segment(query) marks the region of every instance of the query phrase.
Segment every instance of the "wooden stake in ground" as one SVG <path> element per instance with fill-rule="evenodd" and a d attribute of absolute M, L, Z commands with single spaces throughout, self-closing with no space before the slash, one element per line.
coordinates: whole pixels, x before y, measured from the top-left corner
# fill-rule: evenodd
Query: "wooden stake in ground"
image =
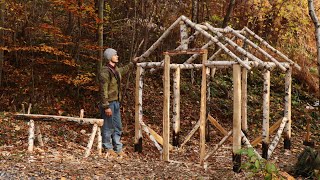
<path fill-rule="evenodd" d="M 180 68 L 177 68 L 174 74 L 173 91 L 174 98 L 173 105 L 173 140 L 172 142 L 173 146 L 179 146 L 180 142 L 179 142 L 180 124 Z"/>
<path fill-rule="evenodd" d="M 37 125 L 36 127 L 35 125 L 36 134 L 39 145 L 42 147 L 44 146 L 44 143 L 43 143 L 41 131 L 39 125 Z"/>
<path fill-rule="evenodd" d="M 134 141 L 135 145 L 134 146 L 135 152 L 142 152 L 142 134 L 141 130 L 140 121 L 142 121 L 143 112 L 142 111 L 142 100 L 143 82 L 143 74 L 144 70 L 142 67 L 138 66 L 137 68 L 136 77 L 135 97 L 135 143 Z"/>
<path fill-rule="evenodd" d="M 35 124 L 33 120 L 31 119 L 30 118 L 29 125 L 29 131 L 28 146 L 28 152 L 31 153 L 33 152 L 34 146 L 35 132 L 34 134 L 35 130 Z M 31 110 L 31 102 L 28 107 L 28 114 L 30 114 Z"/>
<path fill-rule="evenodd" d="M 34 144 L 34 136 L 35 138 L 34 131 L 34 121 L 31 119 L 29 122 L 29 130 L 28 145 L 28 152 L 31 153 L 33 152 Z"/>
<path fill-rule="evenodd" d="M 262 146 L 262 157 L 266 159 L 268 159 L 268 155 L 269 141 L 269 115 L 270 109 L 269 111 L 270 105 L 270 71 L 265 69 L 264 68 L 264 73 L 263 78 L 264 76 L 263 91 L 263 128 L 262 135 L 263 139 Z"/>
<path fill-rule="evenodd" d="M 169 161 L 169 143 L 170 123 L 170 110 L 169 112 L 170 104 L 170 57 L 166 52 L 165 54 L 164 73 L 164 83 L 163 81 L 164 86 L 164 90 L 163 117 L 163 142 L 164 140 L 163 149 L 163 160 L 165 161 Z"/>
<path fill-rule="evenodd" d="M 202 166 L 204 163 L 205 153 L 206 155 L 205 148 L 205 135 L 206 121 L 206 117 L 207 113 L 206 110 L 207 86 L 207 71 L 210 69 L 204 65 L 207 61 L 207 50 L 205 50 L 204 54 L 201 56 L 203 56 L 202 61 L 203 66 L 202 69 L 202 73 L 201 92 L 200 113 L 200 165 Z"/>
<path fill-rule="evenodd" d="M 285 78 L 285 101 L 284 118 L 285 116 L 288 120 L 288 121 L 285 127 L 284 145 L 284 149 L 291 149 L 291 112 L 291 94 L 292 76 L 291 78 L 292 72 L 292 67 L 291 67 L 287 70 Z"/>
<path fill-rule="evenodd" d="M 241 68 L 239 64 L 234 64 L 233 67 L 233 102 L 233 152 L 233 171 L 238 173 L 240 172 L 241 162 L 241 156 L 238 152 L 241 148 Z"/>
<path fill-rule="evenodd" d="M 97 132 L 97 139 L 98 143 L 97 141 L 97 147 L 98 155 L 102 155 L 102 138 L 101 131 L 101 127 L 98 127 Z"/>

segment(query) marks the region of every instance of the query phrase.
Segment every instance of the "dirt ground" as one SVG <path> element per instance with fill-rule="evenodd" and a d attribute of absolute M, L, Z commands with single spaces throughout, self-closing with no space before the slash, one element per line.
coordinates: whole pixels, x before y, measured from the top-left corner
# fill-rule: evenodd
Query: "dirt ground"
<path fill-rule="evenodd" d="M 104 153 L 101 157 L 97 154 L 96 147 L 97 141 L 94 142 L 94 148 L 88 158 L 83 157 L 92 126 L 82 126 L 75 123 L 65 123 L 63 124 L 55 122 L 35 122 L 41 129 L 45 146 L 41 147 L 36 144 L 33 154 L 27 153 L 28 141 L 28 126 L 27 122 L 13 119 L 12 117 L 1 117 L 0 122 L 0 179 L 221 179 L 250 179 L 250 174 L 244 171 L 237 173 L 232 172 L 232 146 L 230 142 L 226 143 L 215 153 L 207 160 L 205 168 L 199 165 L 199 137 L 197 132 L 183 148 L 177 149 L 170 153 L 171 162 L 165 162 L 161 161 L 161 154 L 149 139 L 144 134 L 143 145 L 143 153 L 138 153 L 134 152 L 134 134 L 133 130 L 125 132 L 122 140 L 124 144 L 124 150 L 127 156 L 123 158 L 106 158 Z M 292 141 L 292 149 L 289 153 L 283 150 L 283 139 L 281 139 L 275 151 L 269 161 L 274 162 L 280 171 L 286 171 L 288 167 L 293 166 L 297 158 L 298 153 L 302 151 L 304 147 L 302 143 L 306 130 L 293 128 Z M 210 142 L 207 143 L 207 150 L 213 149 L 214 145 L 222 139 L 219 133 L 214 131 Z M 315 140 L 317 146 L 319 143 L 319 139 Z M 259 146 L 256 151 L 261 152 Z M 134 129 L 132 126 L 128 129 Z"/>

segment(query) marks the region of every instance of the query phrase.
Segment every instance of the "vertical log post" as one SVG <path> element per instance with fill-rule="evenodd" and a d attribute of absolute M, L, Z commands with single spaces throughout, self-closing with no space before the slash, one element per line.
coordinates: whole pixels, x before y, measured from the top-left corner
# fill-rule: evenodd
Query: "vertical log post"
<path fill-rule="evenodd" d="M 207 80 L 206 85 L 207 90 L 206 101 L 207 102 L 206 109 L 206 117 L 208 117 L 208 115 L 210 112 L 211 99 L 210 82 L 211 81 L 210 74 L 211 68 L 206 68 L 206 82 Z M 210 140 L 210 123 L 206 123 L 206 132 L 205 136 L 206 142 L 209 142 Z"/>
<path fill-rule="evenodd" d="M 173 146 L 175 146 L 179 147 L 180 143 L 179 141 L 180 127 L 180 68 L 178 67 L 175 72 L 174 75 L 174 80 L 173 85 L 174 85 L 173 89 L 174 93 L 173 112 L 173 143 L 172 141 Z"/>
<path fill-rule="evenodd" d="M 169 143 L 170 123 L 170 118 L 169 114 L 170 102 L 170 56 L 166 53 L 165 53 L 164 72 L 164 83 L 163 81 L 164 87 L 164 92 L 163 117 L 163 160 L 165 161 L 169 161 Z"/>
<path fill-rule="evenodd" d="M 80 112 L 80 116 L 78 117 L 83 118 L 84 118 L 84 109 L 81 109 Z"/>
<path fill-rule="evenodd" d="M 238 173 L 240 172 L 241 162 L 241 155 L 237 153 L 239 152 L 237 151 L 241 149 L 241 68 L 239 64 L 234 64 L 233 67 L 233 102 L 233 152 L 233 158 L 232 156 L 233 162 L 233 171 Z"/>
<path fill-rule="evenodd" d="M 21 106 L 22 104 L 22 112 L 24 115 L 26 111 L 25 110 L 25 106 L 22 102 Z"/>
<path fill-rule="evenodd" d="M 39 125 L 35 126 L 36 136 L 37 134 L 37 140 L 40 146 L 43 147 L 44 145 L 42 138 L 41 130 L 40 129 Z"/>
<path fill-rule="evenodd" d="M 204 50 L 204 54 L 202 56 L 202 74 L 201 91 L 200 118 L 200 165 L 202 166 L 204 165 L 205 151 L 205 137 L 206 119 L 206 110 L 207 86 L 207 72 L 208 68 L 204 65 L 207 61 L 207 50 Z"/>
<path fill-rule="evenodd" d="M 34 120 L 31 119 L 29 122 L 29 131 L 28 146 L 28 152 L 31 153 L 33 152 L 34 144 L 34 136 L 35 138 L 34 129 Z"/>
<path fill-rule="evenodd" d="M 35 127 L 34 120 L 30 119 L 29 124 L 29 131 L 28 146 L 28 152 L 31 153 L 33 152 L 34 147 L 35 131 Z M 30 102 L 27 113 L 30 114 L 31 110 L 31 104 Z M 23 107 L 24 109 L 24 106 Z"/>
<path fill-rule="evenodd" d="M 97 147 L 98 155 L 102 155 L 102 137 L 101 133 L 101 129 L 100 125 L 97 129 L 97 142 L 98 140 L 97 144 L 98 142 Z"/>
<path fill-rule="evenodd" d="M 241 91 L 241 99 L 242 97 L 241 104 L 241 128 L 244 134 L 247 135 L 248 131 L 247 116 L 247 84 L 248 70 L 246 68 L 242 68 L 241 76 L 242 74 L 241 81 L 242 85 L 241 86 L 242 90 Z"/>
<path fill-rule="evenodd" d="M 136 71 L 136 78 L 135 97 L 135 143 L 134 148 L 135 152 L 142 152 L 142 133 L 140 123 L 140 121 L 142 121 L 143 112 L 142 109 L 142 99 L 143 81 L 143 74 L 144 70 L 142 67 L 138 66 Z"/>
<path fill-rule="evenodd" d="M 285 101 L 284 118 L 285 116 L 288 120 L 288 121 L 285 127 L 284 144 L 284 149 L 291 149 L 291 139 L 290 141 L 291 135 L 291 95 L 292 73 L 292 67 L 290 66 L 287 71 L 285 77 Z"/>
<path fill-rule="evenodd" d="M 263 139 L 262 146 L 262 156 L 263 158 L 268 159 L 268 152 L 270 140 L 269 137 L 269 122 L 270 104 L 270 71 L 265 69 L 264 68 L 263 78 L 264 76 L 263 91 L 263 128 L 262 135 Z"/>

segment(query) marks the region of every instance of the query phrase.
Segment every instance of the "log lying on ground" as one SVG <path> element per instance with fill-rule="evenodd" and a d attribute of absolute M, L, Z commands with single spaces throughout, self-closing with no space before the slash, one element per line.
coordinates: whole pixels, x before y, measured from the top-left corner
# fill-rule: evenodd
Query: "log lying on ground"
<path fill-rule="evenodd" d="M 103 124 L 103 119 L 89 118 L 83 118 L 73 117 L 63 116 L 49 115 L 31 114 L 14 114 L 13 116 L 17 117 L 16 118 L 25 120 L 25 119 L 29 120 L 30 119 L 37 120 L 42 119 L 40 120 L 56 121 L 54 120 L 67 121 L 72 121 L 77 122 L 81 124 L 97 124 L 98 126 L 102 126 Z"/>

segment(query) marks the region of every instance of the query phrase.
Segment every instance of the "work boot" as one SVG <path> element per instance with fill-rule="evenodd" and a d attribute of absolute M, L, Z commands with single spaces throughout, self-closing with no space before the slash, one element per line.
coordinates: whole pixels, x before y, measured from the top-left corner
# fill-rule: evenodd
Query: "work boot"
<path fill-rule="evenodd" d="M 108 149 L 106 152 L 106 153 L 105 157 L 108 158 L 113 158 L 118 156 L 118 154 L 111 149 Z"/>

